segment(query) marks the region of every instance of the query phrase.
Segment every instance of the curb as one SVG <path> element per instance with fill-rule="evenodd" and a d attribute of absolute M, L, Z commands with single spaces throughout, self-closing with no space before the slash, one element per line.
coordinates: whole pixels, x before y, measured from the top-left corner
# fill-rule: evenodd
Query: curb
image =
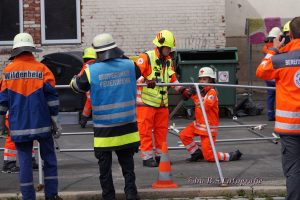
<path fill-rule="evenodd" d="M 233 196 L 252 195 L 250 194 L 258 195 L 283 196 L 286 191 L 286 186 L 252 186 L 254 187 L 246 186 L 240 186 L 238 187 L 214 187 L 192 188 L 188 188 L 166 189 L 139 189 L 138 192 L 141 199 L 148 199 L 171 198 L 183 198 L 206 197 L 229 196 Z M 59 192 L 59 195 L 65 200 L 87 200 L 100 199 L 101 197 L 100 191 L 76 191 L 72 192 Z M 21 197 L 20 193 L 8 193 L 6 194 L 0 194 L 0 200 L 15 199 L 20 199 Z M 124 192 L 121 190 L 116 190 L 116 195 L 117 199 L 125 199 Z M 39 192 L 37 195 L 37 199 L 44 199 L 44 194 Z"/>

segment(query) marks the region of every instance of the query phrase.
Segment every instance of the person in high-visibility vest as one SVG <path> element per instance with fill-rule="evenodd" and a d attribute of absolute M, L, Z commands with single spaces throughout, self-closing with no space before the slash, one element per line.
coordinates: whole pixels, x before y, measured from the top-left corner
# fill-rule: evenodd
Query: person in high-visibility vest
<path fill-rule="evenodd" d="M 17 158 L 17 150 L 14 142 L 12 141 L 10 136 L 9 133 L 8 114 L 5 117 L 5 127 L 2 127 L 6 129 L 6 131 L 4 131 L 8 134 L 6 137 L 4 148 L 4 152 L 3 157 L 4 155 L 4 160 L 2 170 L 1 172 L 4 173 L 19 173 L 20 169 L 16 164 Z M 34 148 L 32 151 L 32 169 L 34 170 L 38 170 L 38 165 L 36 162 Z"/>
<path fill-rule="evenodd" d="M 173 33 L 167 30 L 161 30 L 156 36 L 153 41 L 156 47 L 154 49 L 140 55 L 135 64 L 140 68 L 142 76 L 139 80 L 139 83 L 146 83 L 148 87 L 139 87 L 137 92 L 137 117 L 138 125 L 141 141 L 141 156 L 143 160 L 143 166 L 150 167 L 157 167 L 160 160 L 162 144 L 166 141 L 167 137 L 169 116 L 168 103 L 168 87 L 160 87 L 156 86 L 156 83 L 179 83 L 176 77 L 176 74 L 174 70 L 174 64 L 170 56 L 171 50 L 176 47 L 175 37 L 174 37 Z M 186 100 L 190 97 L 187 89 L 181 86 L 174 87 L 174 89 L 182 94 Z M 155 152 L 153 152 L 153 140 L 155 145 Z M 153 158 L 153 154 L 155 154 L 155 161 Z M 152 130 L 153 132 L 153 138 L 152 135 Z"/>
<path fill-rule="evenodd" d="M 280 135 L 280 141 L 282 145 L 282 151 L 281 149 L 283 171 L 286 178 L 286 185 L 287 189 L 286 200 L 291 200 L 300 199 L 300 175 L 299 171 L 300 167 L 300 161 L 299 157 L 300 153 L 300 79 L 300 17 L 296 17 L 289 22 L 290 36 L 291 41 L 285 45 L 285 39 L 280 41 L 280 36 L 276 37 L 273 42 L 273 47 L 269 49 L 256 71 L 256 76 L 263 80 L 270 80 L 275 79 L 276 87 L 276 101 L 275 124 L 274 132 Z"/>
<path fill-rule="evenodd" d="M 180 134 L 180 138 L 182 142 L 190 154 L 192 156 L 186 160 L 190 162 L 195 162 L 199 160 L 204 159 L 211 162 L 215 161 L 212 146 L 209 139 L 207 127 L 205 123 L 198 96 L 194 87 L 189 91 L 193 94 L 191 97 L 195 104 L 195 116 L 196 120 L 190 123 L 186 128 L 182 130 Z M 217 92 L 212 85 L 199 88 L 203 99 L 203 103 L 206 113 L 212 136 L 214 143 L 215 143 L 218 132 L 219 118 L 219 112 Z M 199 71 L 198 78 L 199 76 L 199 83 L 215 83 L 216 76 L 216 72 L 210 67 L 202 67 Z M 242 154 L 239 150 L 235 150 L 237 151 L 226 153 L 228 152 L 217 152 L 218 159 L 221 161 L 233 161 L 241 159 Z M 199 136 L 201 139 L 201 148 L 193 141 L 193 137 Z"/>
<path fill-rule="evenodd" d="M 122 170 L 125 181 L 125 194 L 127 200 L 135 200 L 139 199 L 135 182 L 134 163 L 133 157 L 135 152 L 138 152 L 140 140 L 137 127 L 136 116 L 136 79 L 141 76 L 139 68 L 134 65 L 134 62 L 124 57 L 124 53 L 117 45 L 111 35 L 107 33 L 103 33 L 94 37 L 93 42 L 93 47 L 97 54 L 97 60 L 86 68 L 82 75 L 76 76 L 72 79 L 70 85 L 74 91 L 84 93 L 90 90 L 93 117 L 94 131 L 94 146 L 95 156 L 98 160 L 100 175 L 99 179 L 102 189 L 102 195 L 103 199 L 108 200 L 115 199 L 115 191 L 112 176 L 112 151 L 116 152 Z"/>
<path fill-rule="evenodd" d="M 92 108 L 91 105 L 90 95 L 89 91 L 87 92 L 86 93 L 86 100 L 82 113 L 81 117 L 80 122 L 79 122 L 82 128 L 85 128 L 86 125 L 88 120 L 91 115 Z M 91 47 L 87 47 L 89 48 L 84 49 L 83 55 L 82 57 L 84 61 L 84 63 L 80 72 L 79 75 L 81 75 L 88 66 L 96 60 L 97 56 L 95 50 Z"/>

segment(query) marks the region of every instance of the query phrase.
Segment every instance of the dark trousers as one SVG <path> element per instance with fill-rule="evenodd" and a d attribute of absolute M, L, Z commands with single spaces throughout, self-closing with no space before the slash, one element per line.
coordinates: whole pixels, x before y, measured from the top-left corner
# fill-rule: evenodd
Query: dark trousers
<path fill-rule="evenodd" d="M 300 136 L 283 136 L 282 134 L 281 138 L 282 150 L 282 161 L 283 171 L 286 178 L 286 182 L 287 190 L 286 200 L 296 200 L 300 199 L 300 189 L 299 191 L 300 185 Z"/>
<path fill-rule="evenodd" d="M 47 137 L 49 138 L 37 139 L 40 144 L 40 151 L 41 157 L 44 162 L 43 169 L 44 173 L 45 193 L 45 197 L 51 197 L 55 196 L 58 192 L 58 188 L 57 165 L 57 161 L 54 146 L 54 142 L 52 136 Z M 17 142 L 15 143 L 17 150 L 19 159 L 20 169 L 20 187 L 22 195 L 24 200 L 35 200 L 36 198 L 33 182 L 32 161 L 32 152 L 33 142 L 31 141 L 29 142 Z"/>
<path fill-rule="evenodd" d="M 95 152 L 95 155 L 98 160 L 99 167 L 100 173 L 99 180 L 100 178 L 100 184 L 102 188 L 102 196 L 104 200 L 114 200 L 115 198 L 115 192 L 112 175 L 112 151 L 98 151 L 100 152 Z M 124 149 L 120 150 L 116 150 L 115 152 L 118 158 L 118 161 L 122 169 L 122 171 L 125 181 L 125 185 L 124 192 L 125 190 L 126 199 L 135 199 L 137 195 L 137 189 L 135 183 L 134 162 L 133 157 L 134 153 L 134 149 Z"/>
<path fill-rule="evenodd" d="M 275 97 L 276 93 L 275 90 L 267 90 L 267 112 L 268 120 L 273 121 L 275 120 Z M 266 81 L 266 85 L 269 87 L 275 87 L 276 85 L 275 86 L 275 81 Z"/>

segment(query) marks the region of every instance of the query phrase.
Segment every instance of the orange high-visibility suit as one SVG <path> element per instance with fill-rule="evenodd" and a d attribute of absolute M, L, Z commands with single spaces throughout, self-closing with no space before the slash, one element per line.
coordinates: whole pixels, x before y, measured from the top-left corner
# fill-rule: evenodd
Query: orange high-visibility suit
<path fill-rule="evenodd" d="M 137 116 L 138 128 L 140 135 L 140 140 L 141 144 L 140 146 L 141 152 L 141 156 L 143 160 L 147 160 L 153 157 L 153 144 L 152 133 L 154 137 L 155 152 L 155 156 L 160 157 L 162 152 L 161 150 L 163 142 L 166 142 L 168 130 L 169 113 L 168 106 L 162 103 L 160 107 L 155 107 L 145 104 L 143 101 L 141 93 L 142 91 L 142 87 L 137 87 Z M 147 77 L 152 72 L 152 68 L 147 54 L 141 54 L 138 60 L 134 63 L 140 68 L 142 76 L 136 83 L 143 83 L 144 80 L 143 77 Z M 170 83 L 179 83 L 176 76 L 175 72 L 171 76 Z M 158 48 L 154 49 L 157 60 L 160 56 Z M 174 89 L 179 92 L 182 86 L 175 86 Z M 171 59 L 171 57 L 166 55 L 165 60 Z M 174 66 L 172 61 L 172 68 L 174 71 Z M 162 71 L 166 70 L 163 66 Z M 164 95 L 168 95 L 167 93 Z"/>
<path fill-rule="evenodd" d="M 82 110 L 82 115 L 86 117 L 90 117 L 92 109 L 91 104 L 90 96 L 90 92 L 88 92 L 90 91 L 86 92 L 86 100 L 83 111 Z M 95 61 L 95 59 L 92 59 L 84 63 L 82 68 L 78 75 L 79 75 L 83 74 L 84 70 L 88 67 L 89 64 Z"/>
<path fill-rule="evenodd" d="M 16 161 L 17 150 L 16 149 L 15 143 L 12 141 L 10 136 L 8 135 L 7 134 L 5 143 L 4 148 L 4 161 Z M 9 134 L 8 114 L 7 116 L 6 114 L 5 121 L 5 125 L 7 128 Z M 34 159 L 35 155 L 35 151 L 33 150 L 32 150 L 32 156 Z"/>
<path fill-rule="evenodd" d="M 196 94 L 191 97 L 195 104 L 195 116 L 196 120 L 190 123 L 186 128 L 182 130 L 180 134 L 180 138 L 182 142 L 187 149 L 190 154 L 193 154 L 200 147 L 192 140 L 196 136 L 200 136 L 201 142 L 202 152 L 205 160 L 213 162 L 214 160 L 213 152 L 208 135 L 207 129 L 205 123 L 204 118 L 202 113 L 198 96 Z M 218 132 L 219 118 L 219 113 L 217 92 L 214 88 L 210 86 L 206 86 L 204 89 L 204 93 L 202 93 L 204 107 L 206 112 L 208 121 L 214 142 L 216 141 L 216 137 Z M 219 161 L 229 161 L 229 153 L 217 152 Z"/>
<path fill-rule="evenodd" d="M 275 132 L 281 135 L 300 135 L 300 119 L 299 115 L 300 109 L 300 95 L 298 95 L 300 91 L 300 64 L 299 59 L 294 52 L 298 52 L 300 49 L 300 39 L 295 39 L 279 50 L 282 52 L 287 52 L 276 55 L 274 54 L 278 53 L 274 49 L 270 49 L 267 54 L 258 67 L 256 72 L 256 76 L 264 80 L 268 80 L 275 79 L 276 83 L 276 113 Z"/>

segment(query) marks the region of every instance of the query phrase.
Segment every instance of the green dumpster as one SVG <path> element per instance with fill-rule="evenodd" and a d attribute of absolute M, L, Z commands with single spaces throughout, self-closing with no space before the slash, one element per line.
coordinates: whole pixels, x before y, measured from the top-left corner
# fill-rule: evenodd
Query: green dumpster
<path fill-rule="evenodd" d="M 213 65 L 216 70 L 217 80 L 216 78 L 217 83 L 224 84 L 236 84 L 237 80 L 236 76 L 238 61 L 238 57 L 237 48 L 230 48 L 219 49 L 203 50 L 176 50 L 176 70 L 179 77 L 179 82 L 192 82 L 192 78 L 196 82 L 198 82 L 198 72 L 200 68 L 207 66 Z M 217 91 L 218 89 L 219 106 L 233 109 L 236 103 L 236 88 L 217 87 Z M 193 106 L 193 102 L 190 100 L 185 103 L 186 106 Z"/>

